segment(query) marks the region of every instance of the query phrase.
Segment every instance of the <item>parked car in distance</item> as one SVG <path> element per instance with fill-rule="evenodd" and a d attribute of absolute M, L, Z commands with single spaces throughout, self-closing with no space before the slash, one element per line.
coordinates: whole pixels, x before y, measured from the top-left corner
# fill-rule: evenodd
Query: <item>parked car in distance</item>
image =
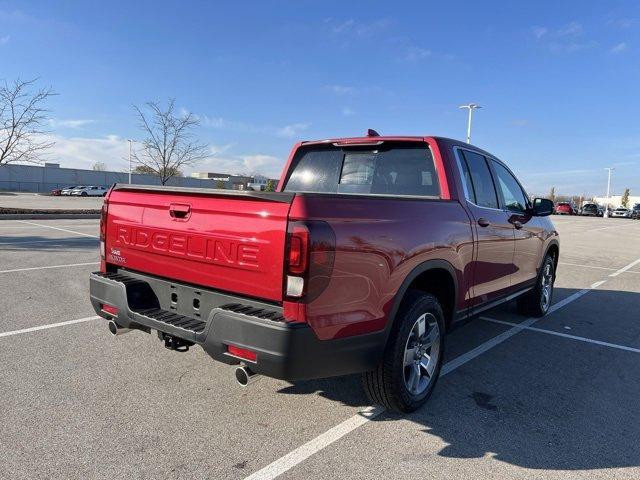
<path fill-rule="evenodd" d="M 72 196 L 106 196 L 108 189 L 104 187 L 100 186 L 83 186 L 81 187 L 77 187 L 72 190 L 71 193 Z"/>
<path fill-rule="evenodd" d="M 631 218 L 631 212 L 632 211 L 627 208 L 623 207 L 619 207 L 612 211 L 611 216 L 615 218 Z"/>
<path fill-rule="evenodd" d="M 586 203 L 582 208 L 580 212 L 580 215 L 585 216 L 602 216 L 603 214 L 601 210 L 598 206 L 597 204 L 591 203 Z"/>
<path fill-rule="evenodd" d="M 549 217 L 554 205 L 549 199 L 530 199 L 510 169 L 493 155 L 464 142 L 438 137 L 383 137 L 370 130 L 369 136 L 297 143 L 292 151 L 275 192 L 220 190 L 116 184 L 103 203 L 100 225 L 100 270 L 90 274 L 90 301 L 113 334 L 156 331 L 165 348 L 182 352 L 198 344 L 214 359 L 235 366 L 235 377 L 244 386 L 259 374 L 291 381 L 361 373 L 363 386 L 371 401 L 396 411 L 409 412 L 421 407 L 432 392 L 442 365 L 446 334 L 454 324 L 514 298 L 522 315 L 544 316 L 550 308 L 559 253 L 558 234 Z"/>
<path fill-rule="evenodd" d="M 575 209 L 570 203 L 566 202 L 560 202 L 556 204 L 555 209 L 555 213 L 559 215 L 574 215 L 575 213 Z"/>
<path fill-rule="evenodd" d="M 56 189 L 52 189 L 50 194 L 53 196 L 60 196 L 61 194 L 62 189 L 58 188 Z"/>
<path fill-rule="evenodd" d="M 640 219 L 640 203 L 636 203 L 638 204 L 635 204 L 632 210 L 632 213 L 631 218 L 634 219 Z"/>
<path fill-rule="evenodd" d="M 72 190 L 73 190 L 76 188 L 84 188 L 80 186 L 69 186 L 61 189 L 60 195 L 67 196 L 71 195 Z"/>

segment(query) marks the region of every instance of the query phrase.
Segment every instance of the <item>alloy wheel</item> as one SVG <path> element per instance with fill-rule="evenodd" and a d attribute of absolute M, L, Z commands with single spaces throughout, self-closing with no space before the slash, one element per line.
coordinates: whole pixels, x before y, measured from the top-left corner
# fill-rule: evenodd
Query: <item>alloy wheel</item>
<path fill-rule="evenodd" d="M 440 331 L 437 320 L 433 314 L 429 313 L 425 313 L 418 318 L 411 329 L 405 348 L 403 366 L 405 386 L 412 395 L 419 395 L 426 391 L 433 380 L 434 373 L 439 360 L 440 352 Z"/>

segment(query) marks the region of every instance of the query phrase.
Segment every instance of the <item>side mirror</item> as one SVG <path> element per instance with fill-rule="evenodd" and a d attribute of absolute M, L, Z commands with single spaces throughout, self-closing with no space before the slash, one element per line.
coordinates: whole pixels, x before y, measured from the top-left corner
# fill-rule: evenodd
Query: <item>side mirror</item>
<path fill-rule="evenodd" d="M 554 203 L 550 200 L 542 198 L 535 198 L 533 201 L 533 205 L 532 212 L 533 216 L 547 216 L 552 214 L 554 209 Z"/>

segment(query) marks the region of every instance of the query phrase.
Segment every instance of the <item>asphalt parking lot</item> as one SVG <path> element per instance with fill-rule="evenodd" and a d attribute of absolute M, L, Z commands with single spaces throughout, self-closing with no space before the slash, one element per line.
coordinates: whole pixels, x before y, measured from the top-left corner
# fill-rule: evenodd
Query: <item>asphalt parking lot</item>
<path fill-rule="evenodd" d="M 136 332 L 115 338 L 109 335 L 104 320 L 96 319 L 88 300 L 88 273 L 98 267 L 98 220 L 0 221 L 0 408 L 0 478 L 187 478 L 191 479 L 294 478 L 368 479 L 375 478 L 607 478 L 640 479 L 640 221 L 574 217 L 553 217 L 561 237 L 561 255 L 552 314 L 536 321 L 518 316 L 513 305 L 503 306 L 455 330 L 448 338 L 443 376 L 426 408 L 405 417 L 369 408 L 357 376 L 291 384 L 265 377 L 245 390 L 236 385 L 232 368 L 212 361 L 197 347 L 184 354 L 165 350 L 156 336 Z"/>
<path fill-rule="evenodd" d="M 53 210 L 61 209 L 68 210 L 93 209 L 99 210 L 104 202 L 102 197 L 57 196 L 45 195 L 32 193 L 0 192 L 0 207 L 11 208 Z"/>

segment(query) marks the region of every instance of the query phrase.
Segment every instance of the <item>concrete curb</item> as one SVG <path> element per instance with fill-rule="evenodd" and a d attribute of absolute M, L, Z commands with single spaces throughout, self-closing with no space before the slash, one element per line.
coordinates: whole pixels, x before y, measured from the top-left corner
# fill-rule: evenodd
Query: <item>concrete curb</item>
<path fill-rule="evenodd" d="M 36 219 L 38 220 L 47 219 L 99 219 L 101 214 L 60 214 L 56 213 L 46 214 L 39 213 L 37 214 L 0 214 L 0 220 L 21 220 Z"/>

